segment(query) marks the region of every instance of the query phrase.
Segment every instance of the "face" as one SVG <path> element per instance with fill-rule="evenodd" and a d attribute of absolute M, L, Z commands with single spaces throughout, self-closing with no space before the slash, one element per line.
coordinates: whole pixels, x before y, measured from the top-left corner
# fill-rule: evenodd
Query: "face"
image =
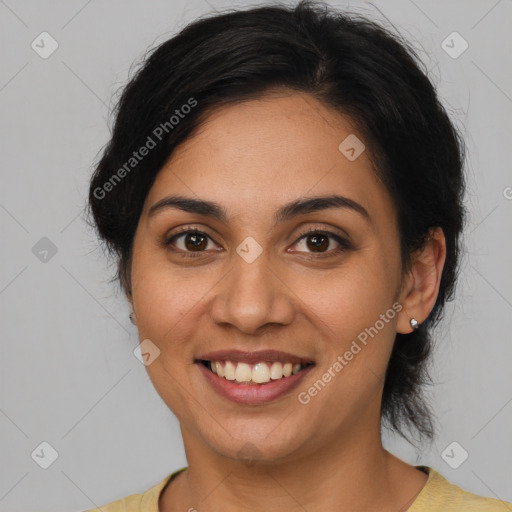
<path fill-rule="evenodd" d="M 151 339 L 152 361 L 146 368 L 158 394 L 179 419 L 185 443 L 206 454 L 215 454 L 234 459 L 249 456 L 261 460 L 284 460 L 332 446 L 339 438 L 378 432 L 380 403 L 385 371 L 397 329 L 401 273 L 396 213 L 391 198 L 372 170 L 367 148 L 354 160 L 356 153 L 339 144 L 351 135 L 362 139 L 351 122 L 306 94 L 291 92 L 221 108 L 209 117 L 194 136 L 182 144 L 160 171 L 146 199 L 135 237 L 131 272 L 133 305 L 141 340 Z M 188 198 L 188 203 L 162 205 L 161 201 L 170 196 Z M 206 367 L 212 359 L 221 363 L 217 374 Z M 337 200 L 309 202 L 312 198 L 339 196 Z M 218 205 L 216 215 L 199 200 Z"/>

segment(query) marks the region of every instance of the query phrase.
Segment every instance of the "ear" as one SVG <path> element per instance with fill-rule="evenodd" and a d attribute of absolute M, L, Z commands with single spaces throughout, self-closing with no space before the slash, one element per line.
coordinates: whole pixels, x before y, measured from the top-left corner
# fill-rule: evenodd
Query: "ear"
<path fill-rule="evenodd" d="M 412 256 L 411 268 L 404 279 L 399 301 L 403 308 L 398 315 L 397 332 L 405 334 L 413 331 L 409 319 L 414 318 L 421 324 L 428 316 L 433 308 L 438 295 L 442 272 L 446 257 L 446 241 L 442 228 L 438 227 L 430 230 L 428 239 L 424 246 Z"/>

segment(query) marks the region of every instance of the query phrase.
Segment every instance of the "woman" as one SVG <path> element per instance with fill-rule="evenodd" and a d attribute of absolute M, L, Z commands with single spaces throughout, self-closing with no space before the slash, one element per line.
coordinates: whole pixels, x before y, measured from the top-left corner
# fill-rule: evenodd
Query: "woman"
<path fill-rule="evenodd" d="M 180 422 L 188 464 L 141 495 L 133 495 L 100 508 L 104 511 L 334 510 L 425 511 L 512 510 L 512 506 L 496 499 L 479 497 L 452 484 L 430 467 L 410 465 L 382 448 L 381 423 L 402 434 L 413 429 L 425 439 L 434 437 L 431 414 L 423 399 L 421 386 L 429 380 L 426 365 L 431 348 L 431 333 L 455 287 L 464 217 L 463 144 L 408 44 L 368 20 L 301 1 L 296 7 L 268 6 L 200 19 L 154 50 L 125 89 L 119 103 L 112 137 L 96 169 L 90 185 L 90 210 L 99 235 L 117 259 L 119 280 L 133 309 L 131 317 L 139 331 L 141 355 L 155 389 Z"/>

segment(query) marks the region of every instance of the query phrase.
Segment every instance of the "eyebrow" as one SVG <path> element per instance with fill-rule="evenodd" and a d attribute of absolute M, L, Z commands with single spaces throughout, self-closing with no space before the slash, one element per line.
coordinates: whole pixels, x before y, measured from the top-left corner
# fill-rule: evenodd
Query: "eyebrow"
<path fill-rule="evenodd" d="M 349 198 L 338 195 L 332 195 L 328 196 L 306 197 L 291 202 L 283 206 L 276 211 L 274 215 L 274 222 L 276 226 L 279 223 L 284 222 L 298 216 L 328 209 L 339 208 L 349 209 L 358 213 L 368 222 L 371 222 L 371 218 L 367 210 L 360 204 Z M 186 212 L 214 218 L 227 225 L 228 221 L 228 216 L 226 210 L 219 204 L 211 201 L 201 200 L 179 195 L 171 195 L 160 200 L 151 207 L 148 213 L 148 219 L 160 212 L 170 208 L 175 208 Z"/>

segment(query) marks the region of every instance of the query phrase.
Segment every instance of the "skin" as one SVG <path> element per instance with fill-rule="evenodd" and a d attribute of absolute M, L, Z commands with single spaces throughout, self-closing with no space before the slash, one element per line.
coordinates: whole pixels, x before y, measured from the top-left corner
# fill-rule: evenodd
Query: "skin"
<path fill-rule="evenodd" d="M 146 199 L 134 240 L 131 274 L 132 294 L 127 296 L 134 309 L 140 340 L 151 339 L 161 353 L 146 369 L 158 393 L 179 420 L 189 467 L 166 487 L 159 500 L 160 511 L 215 511 L 298 510 L 405 511 L 426 483 L 427 475 L 383 449 L 380 434 L 380 409 L 385 371 L 396 333 L 411 333 L 410 318 L 423 322 L 435 304 L 446 253 L 443 231 L 437 227 L 423 249 L 415 254 L 410 272 L 401 272 L 396 212 L 390 196 L 373 172 L 368 149 L 351 162 L 337 148 L 349 134 L 359 134 L 349 119 L 326 107 L 306 93 L 281 92 L 214 111 L 196 134 L 180 145 L 158 175 Z M 269 348 L 309 357 L 316 365 L 297 389 L 268 404 L 255 406 L 236 404 L 214 392 L 193 362 L 199 354 L 222 349 L 258 350 Z M 403 307 L 324 389 L 306 405 L 298 403 L 297 394 L 308 389 L 349 348 L 352 341 L 397 302 Z M 303 215 L 273 226 L 273 214 L 281 205 L 300 198 L 335 194 L 342 195 L 360 203 L 370 214 L 371 222 L 348 208 L 333 208 Z M 218 202 L 228 212 L 228 223 L 173 208 L 148 217 L 150 206 L 171 193 Z M 182 258 L 177 253 L 198 253 L 184 235 L 166 247 L 161 241 L 175 233 L 178 226 L 195 227 L 208 235 L 199 258 Z M 337 240 L 328 238 L 317 253 L 310 237 L 300 238 L 301 230 L 318 229 L 349 237 L 354 247 L 336 254 Z M 260 256 L 250 264 L 238 255 L 236 247 L 249 235 L 263 248 Z M 243 461 L 250 454 L 250 465 Z"/>

